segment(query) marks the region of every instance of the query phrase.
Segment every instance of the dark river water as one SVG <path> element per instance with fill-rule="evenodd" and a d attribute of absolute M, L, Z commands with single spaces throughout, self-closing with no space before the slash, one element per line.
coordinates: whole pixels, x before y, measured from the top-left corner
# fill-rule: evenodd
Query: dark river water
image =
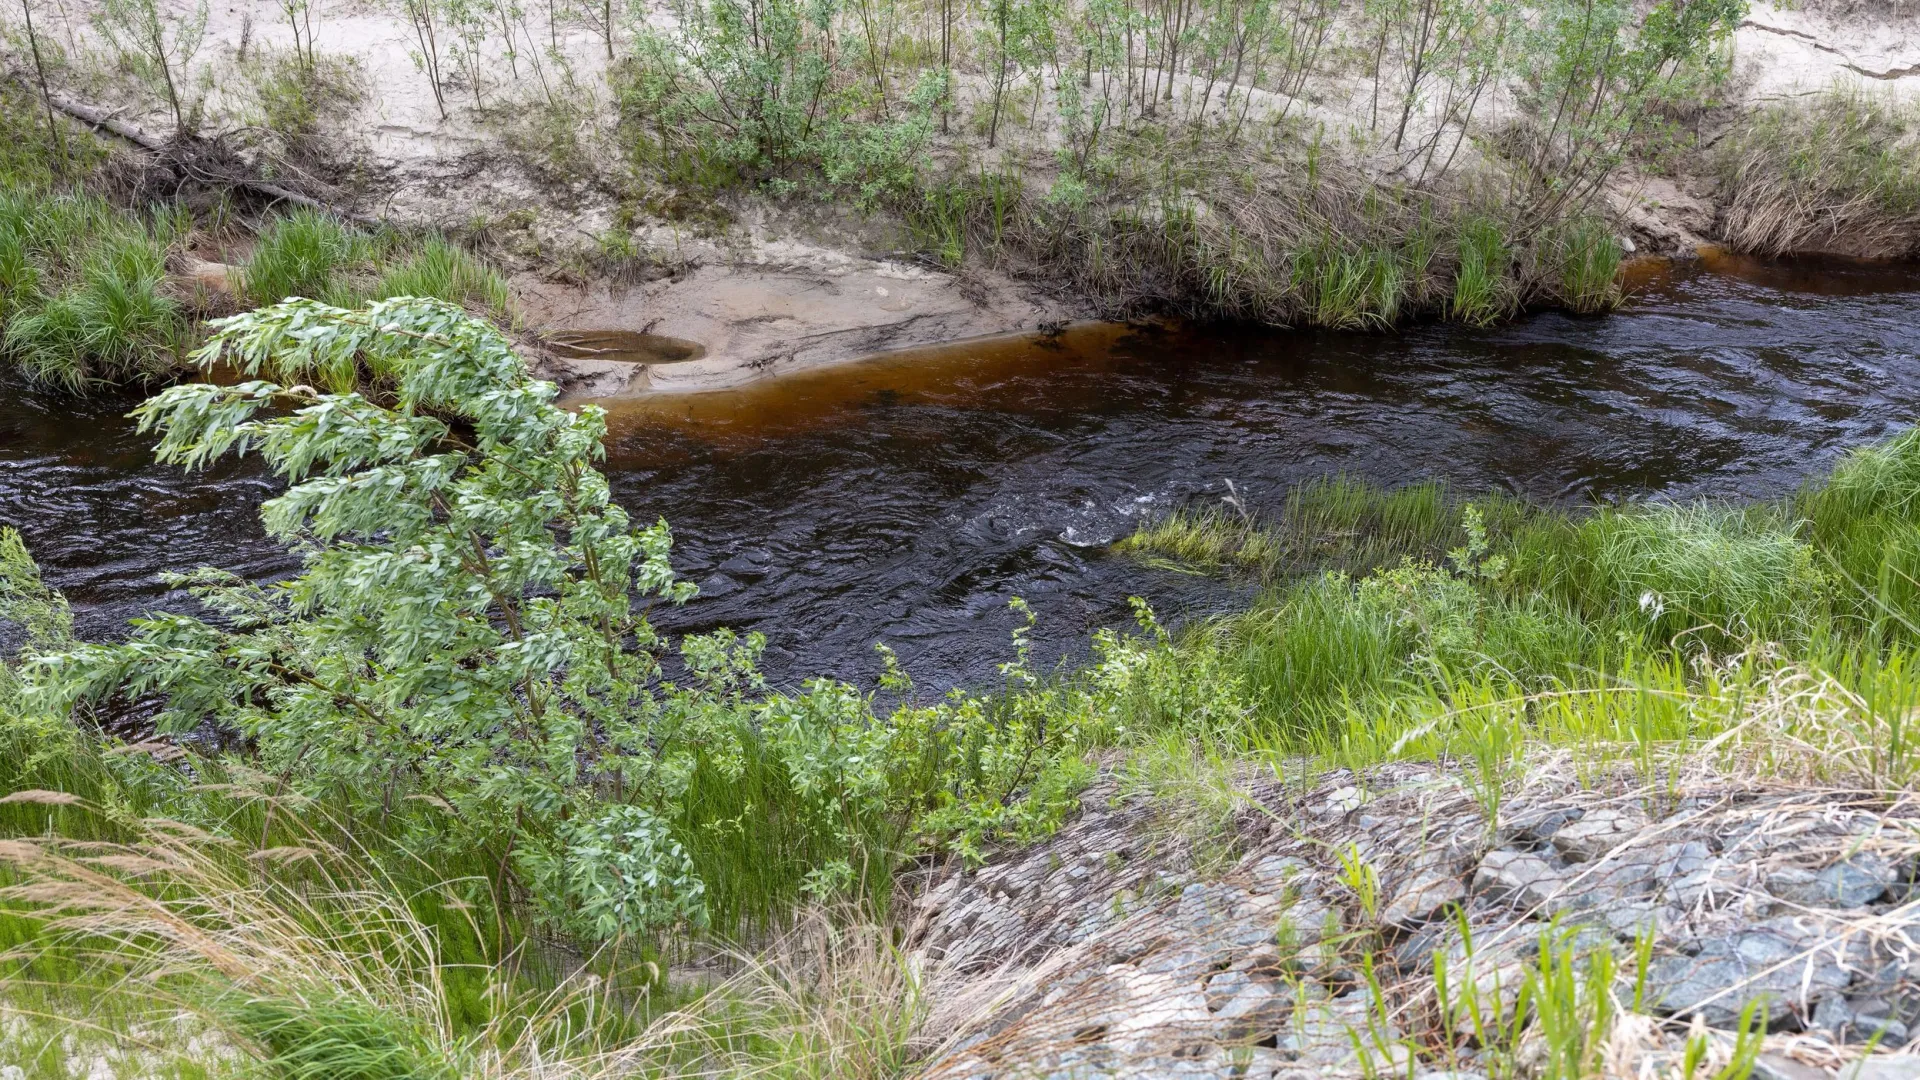
<path fill-rule="evenodd" d="M 614 408 L 607 464 L 618 500 L 643 521 L 665 516 L 676 530 L 676 565 L 701 586 L 702 597 L 655 620 L 670 630 L 757 629 L 768 637 L 767 674 L 779 686 L 819 673 L 867 682 L 877 670 L 873 642 L 893 645 L 923 688 L 983 680 L 1008 655 L 1009 597 L 1024 596 L 1040 615 L 1040 655 L 1049 659 L 1083 650 L 1091 628 L 1125 621 L 1128 595 L 1142 595 L 1173 617 L 1218 609 L 1244 599 L 1235 586 L 1141 567 L 1105 549 L 1144 518 L 1226 494 L 1228 480 L 1253 508 L 1276 507 L 1292 484 L 1341 471 L 1391 484 L 1438 476 L 1467 491 L 1497 489 L 1567 503 L 1677 496 L 1759 497 L 1789 490 L 1846 450 L 1906 427 L 1920 410 L 1920 272 L 1847 266 L 1723 262 L 1642 281 L 1625 311 L 1599 319 L 1544 315 L 1483 332 L 1433 325 L 1390 336 L 1221 329 L 1086 327 L 1051 341 L 974 344 L 876 360 L 732 391 L 621 403 Z M 160 570 L 208 564 L 266 578 L 290 572 L 293 561 L 263 537 L 254 509 L 276 486 L 249 463 L 189 476 L 152 462 L 149 445 L 122 417 L 134 398 L 106 395 L 80 404 L 0 382 L 0 522 L 19 527 L 52 581 L 72 599 L 83 635 L 109 637 L 142 610 L 191 605 L 158 580 Z"/>

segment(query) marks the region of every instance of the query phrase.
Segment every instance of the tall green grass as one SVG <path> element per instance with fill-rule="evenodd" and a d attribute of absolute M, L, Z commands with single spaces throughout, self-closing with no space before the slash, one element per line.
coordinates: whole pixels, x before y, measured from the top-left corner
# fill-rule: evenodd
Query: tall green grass
<path fill-rule="evenodd" d="M 329 216 L 304 209 L 274 220 L 261 234 L 245 269 L 243 292 L 251 304 L 268 305 L 297 295 L 345 307 L 357 307 L 371 301 L 403 296 L 429 297 L 446 300 L 505 322 L 512 317 L 511 291 L 503 275 L 470 252 L 438 235 L 414 238 L 391 233 L 365 233 Z"/>
<path fill-rule="evenodd" d="M 32 189 L 0 189 L 0 350 L 36 381 L 60 385 L 77 392 L 99 383 L 160 378 L 179 367 L 192 330 L 183 308 L 165 291 L 167 252 L 182 240 L 190 223 L 183 215 L 159 211 L 148 217 L 119 210 L 93 196 L 55 195 Z"/>
<path fill-rule="evenodd" d="M 244 271 L 243 290 L 246 301 L 254 305 L 270 305 L 295 296 L 332 301 L 348 299 L 338 294 L 337 275 L 366 257 L 367 242 L 333 216 L 302 208 L 274 220 L 259 236 Z"/>
<path fill-rule="evenodd" d="M 1190 566 L 1252 569 L 1270 586 L 1250 612 L 1226 620 L 1205 639 L 1228 642 L 1257 722 L 1313 743 L 1312 731 L 1349 730 L 1351 709 L 1392 711 L 1408 701 L 1445 702 L 1460 687 L 1491 679 L 1517 694 L 1643 677 L 1649 664 L 1726 658 L 1762 646 L 1779 656 L 1807 656 L 1859 678 L 1873 669 L 1872 650 L 1920 648 L 1920 435 L 1911 432 L 1846 457 L 1831 476 L 1789 499 L 1751 505 L 1659 504 L 1576 512 L 1529 506 L 1505 497 L 1470 502 L 1431 483 L 1390 490 L 1343 479 L 1304 485 L 1268 524 L 1213 511 L 1177 514 L 1144 528 L 1118 546 L 1138 556 Z"/>
<path fill-rule="evenodd" d="M 413 250 L 398 255 L 385 264 L 371 287 L 359 295 L 359 302 L 402 296 L 431 297 L 443 299 L 486 314 L 498 321 L 509 321 L 512 316 L 511 290 L 502 274 L 463 248 L 437 236 L 431 236 Z"/>
<path fill-rule="evenodd" d="M 1497 223 L 1484 217 L 1473 217 L 1460 228 L 1457 244 L 1457 261 L 1448 317 L 1470 325 L 1487 325 L 1511 313 L 1513 284 L 1509 272 L 1512 259 L 1503 232 Z"/>
<path fill-rule="evenodd" d="M 1560 304 L 1577 314 L 1592 314 L 1609 310 L 1619 303 L 1620 291 L 1618 280 L 1622 253 L 1613 231 L 1604 220 L 1584 215 L 1561 225 L 1551 236 L 1545 248 L 1553 262 L 1554 292 Z"/>

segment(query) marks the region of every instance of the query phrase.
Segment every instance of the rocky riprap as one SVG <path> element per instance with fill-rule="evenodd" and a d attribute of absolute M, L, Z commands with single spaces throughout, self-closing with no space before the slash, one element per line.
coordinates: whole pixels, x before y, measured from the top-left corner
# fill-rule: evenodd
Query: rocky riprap
<path fill-rule="evenodd" d="M 1903 1052 L 1920 1030 L 1920 896 L 1914 884 L 1920 809 L 1910 797 L 1742 784 L 1712 777 L 1651 791 L 1625 777 L 1576 779 L 1548 763 L 1498 809 L 1496 830 L 1465 777 L 1411 765 L 1324 775 L 1311 785 L 1254 778 L 1234 783 L 1238 808 L 1210 825 L 1177 802 L 1121 796 L 1111 774 L 1086 794 L 1081 815 L 1047 842 L 1007 853 L 976 870 L 935 870 L 915 902 L 907 937 L 926 972 L 932 1006 L 924 1076 L 949 1080 L 1003 1078 L 1409 1076 L 1463 1079 L 1482 1074 L 1474 1047 L 1435 1032 L 1434 955 L 1445 956 L 1451 985 L 1511 1004 L 1545 937 L 1580 956 L 1608 948 L 1619 961 L 1622 1000 L 1631 1000 L 1639 937 L 1653 935 L 1643 1000 L 1661 1023 L 1627 1017 L 1608 1073 L 1661 1077 L 1677 1062 L 1688 1023 L 1732 1030 L 1750 1001 L 1769 1032 L 1756 1078 L 1920 1079 L 1920 1056 Z"/>

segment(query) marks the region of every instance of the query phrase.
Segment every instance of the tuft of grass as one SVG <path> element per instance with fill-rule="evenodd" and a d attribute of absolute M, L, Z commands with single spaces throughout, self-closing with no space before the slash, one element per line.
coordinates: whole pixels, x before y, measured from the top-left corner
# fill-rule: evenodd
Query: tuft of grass
<path fill-rule="evenodd" d="M 1449 318 L 1470 325 L 1485 326 L 1512 313 L 1512 288 L 1508 271 L 1512 258 L 1505 236 L 1498 223 L 1484 216 L 1475 216 L 1464 223 L 1458 233 L 1456 266 L 1452 293 L 1447 312 Z"/>
<path fill-rule="evenodd" d="M 462 247 L 434 234 L 418 241 L 389 234 L 367 235 L 331 216 L 304 209 L 274 220 L 261 235 L 246 271 L 244 290 L 248 301 L 262 306 L 298 295 L 349 308 L 372 301 L 407 296 L 442 299 L 505 321 L 512 317 L 511 291 L 503 275 Z"/>
<path fill-rule="evenodd" d="M 415 250 L 386 265 L 371 288 L 361 298 L 362 302 L 402 296 L 429 297 L 445 300 L 486 314 L 498 321 L 510 320 L 512 313 L 511 291 L 504 277 L 465 249 L 436 235 L 427 239 Z"/>
<path fill-rule="evenodd" d="M 1657 505 L 1626 510 L 1604 509 L 1576 523 L 1543 524 L 1517 538 L 1514 563 L 1520 582 L 1579 606 L 1586 616 L 1666 644 L 1690 639 L 1717 650 L 1759 638 L 1797 642 L 1807 640 L 1823 616 L 1824 585 L 1811 547 L 1797 536 L 1791 522 L 1775 508 Z"/>
<path fill-rule="evenodd" d="M 260 1062 L 272 1075 L 294 1080 L 449 1080 L 456 1075 L 449 1062 L 400 1015 L 367 997 L 325 992 L 316 998 L 266 997 L 239 994 L 218 1001 L 213 1010 L 236 1036 L 259 1049 Z"/>
<path fill-rule="evenodd" d="M 332 302 L 341 299 L 337 275 L 365 256 L 365 241 L 336 217 L 304 208 L 274 220 L 260 235 L 244 272 L 243 295 L 252 304 L 266 306 L 295 296 Z"/>
<path fill-rule="evenodd" d="M 1794 511 L 1801 521 L 1803 534 L 1821 555 L 1821 567 L 1844 587 L 1838 594 L 1842 618 L 1874 640 L 1920 637 L 1920 429 L 1910 430 L 1881 445 L 1857 450 L 1845 457 L 1825 482 L 1808 486 L 1793 500 Z"/>
<path fill-rule="evenodd" d="M 1549 249 L 1554 259 L 1558 302 L 1567 309 L 1580 314 L 1593 314 L 1609 310 L 1618 304 L 1620 296 L 1618 281 L 1621 251 L 1613 232 L 1603 220 L 1589 216 L 1576 219 L 1562 226 L 1553 237 Z"/>
<path fill-rule="evenodd" d="M 120 211 L 89 195 L 54 195 L 17 189 L 0 192 L 0 350 L 34 380 L 81 392 L 98 383 L 157 379 L 179 368 L 192 335 L 185 313 L 165 290 L 167 253 L 184 238 L 190 222 L 183 214 L 159 211 L 147 217 Z"/>
<path fill-rule="evenodd" d="M 116 841 L 72 841 L 52 833 L 0 843 L 0 940 L 11 946 L 0 966 L 0 993 L 38 1021 L 47 1072 L 66 1076 L 83 1035 L 143 1046 L 142 1076 L 175 1058 L 247 1068 L 291 1080 L 517 1080 L 652 1075 L 888 1078 L 900 1075 L 925 1010 L 917 981 L 889 930 L 850 912 L 807 913 L 757 955 L 724 956 L 731 975 L 687 996 L 669 994 L 651 964 L 623 961 L 614 951 L 549 964 L 530 941 L 503 954 L 473 952 L 483 921 L 435 922 L 420 915 L 421 898 L 464 892 L 459 879 L 416 888 L 387 874 L 363 852 L 339 848 L 310 833 L 299 844 L 268 846 L 163 818 L 113 825 Z M 462 1020 L 453 990 L 478 983 L 478 1013 Z M 8 1041 L 25 1030 L 10 1021 Z"/>
<path fill-rule="evenodd" d="M 1328 236 L 1302 249 L 1294 258 L 1295 284 L 1304 301 L 1306 320 L 1316 326 L 1337 329 L 1387 328 L 1396 324 L 1402 316 L 1407 289 L 1407 275 L 1397 248 L 1382 244 L 1356 246 Z"/>

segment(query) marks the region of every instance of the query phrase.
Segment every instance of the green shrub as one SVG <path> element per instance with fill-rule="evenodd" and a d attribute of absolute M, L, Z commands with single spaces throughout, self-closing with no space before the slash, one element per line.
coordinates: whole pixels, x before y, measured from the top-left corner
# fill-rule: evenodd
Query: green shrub
<path fill-rule="evenodd" d="M 682 601 L 693 588 L 674 579 L 666 523 L 634 529 L 592 464 L 605 433 L 603 412 L 555 407 L 556 387 L 529 379 L 511 345 L 494 327 L 444 302 L 403 296 L 354 313 L 301 299 L 220 321 L 199 361 L 231 360 L 247 376 L 376 373 L 389 385 L 393 406 L 263 382 L 176 385 L 136 409 L 143 430 L 159 430 L 161 460 L 198 468 L 229 451 L 256 448 L 291 486 L 261 507 L 267 531 L 304 554 L 301 575 L 265 586 L 206 569 L 176 579 L 221 619 L 161 613 L 134 621 L 129 641 L 34 656 L 26 668 L 27 701 L 49 717 L 115 694 L 155 697 L 163 735 L 214 725 L 249 741 L 249 763 L 307 798 L 332 797 L 349 816 L 387 821 L 396 801 L 417 797 L 443 813 L 415 821 L 426 849 L 491 861 L 554 927 L 595 939 L 707 924 L 714 913 L 752 925 L 808 896 L 883 898 L 907 827 L 976 847 L 988 836 L 1051 827 L 1069 807 L 1079 727 L 1052 717 L 1060 694 L 1029 671 L 1024 627 L 1001 694 L 907 710 L 883 724 L 853 688 L 822 680 L 793 695 L 767 695 L 754 667 L 761 641 L 720 632 L 679 642 L 682 681 L 661 681 L 662 642 L 634 603 L 636 596 Z M 899 788 L 907 762 L 935 764 L 938 790 Z M 739 828 L 748 813 L 779 814 L 789 827 Z"/>

